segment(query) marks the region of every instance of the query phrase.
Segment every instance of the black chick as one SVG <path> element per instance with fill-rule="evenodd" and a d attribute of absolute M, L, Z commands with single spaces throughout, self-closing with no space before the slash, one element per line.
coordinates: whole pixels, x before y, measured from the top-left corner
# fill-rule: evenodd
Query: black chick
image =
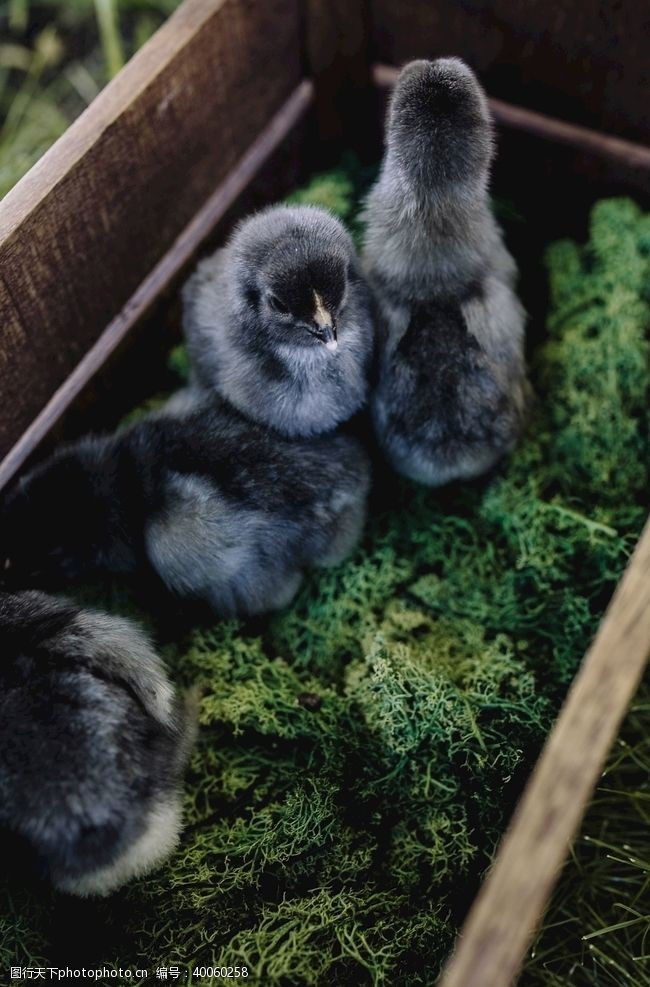
<path fill-rule="evenodd" d="M 335 217 L 316 207 L 273 206 L 238 225 L 227 246 L 201 263 L 184 288 L 184 329 L 195 382 L 224 398 L 252 420 L 272 427 L 289 436 L 309 436 L 331 431 L 358 411 L 366 401 L 374 338 L 371 299 L 349 234 Z"/>
<path fill-rule="evenodd" d="M 432 486 L 479 476 L 513 448 L 523 428 L 529 395 L 524 356 L 524 312 L 514 290 L 517 269 L 489 207 L 488 182 L 494 144 L 493 129 L 485 96 L 472 71 L 458 58 L 445 58 L 432 62 L 421 60 L 410 63 L 401 71 L 389 107 L 385 154 L 380 175 L 369 196 L 365 216 L 367 222 L 363 259 L 377 297 L 380 315 L 379 382 L 370 402 L 377 438 L 388 459 L 399 472 Z"/>
<path fill-rule="evenodd" d="M 176 846 L 181 826 L 181 778 L 193 736 L 193 721 L 175 695 L 160 660 L 145 635 L 130 621 L 91 610 L 84 610 L 67 601 L 30 591 L 16 594 L 0 593 L 0 827 L 3 832 L 3 850 L 24 866 L 25 861 L 61 890 L 80 895 L 104 895 L 159 864 Z"/>
<path fill-rule="evenodd" d="M 119 573 L 154 574 L 177 595 L 206 602 L 219 614 L 256 614 L 286 605 L 296 593 L 306 567 L 337 564 L 353 549 L 363 526 L 370 470 L 365 452 L 354 439 L 340 435 L 322 436 L 312 440 L 291 440 L 247 420 L 224 401 L 189 391 L 181 392 L 162 410 L 111 436 L 85 439 L 63 448 L 19 482 L 0 507 L 0 566 L 4 558 L 4 580 L 10 587 L 57 586 L 101 569 Z"/>

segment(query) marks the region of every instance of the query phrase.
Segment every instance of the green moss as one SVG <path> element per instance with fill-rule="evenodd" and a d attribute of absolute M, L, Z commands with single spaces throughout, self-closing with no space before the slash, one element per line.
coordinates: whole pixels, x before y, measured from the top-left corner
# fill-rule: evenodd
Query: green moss
<path fill-rule="evenodd" d="M 184 344 L 179 344 L 170 351 L 168 359 L 168 368 L 172 374 L 176 376 L 180 385 L 187 384 L 190 376 L 190 368 L 188 355 Z"/>
<path fill-rule="evenodd" d="M 314 205 L 328 210 L 348 226 L 355 240 L 359 245 L 362 230 L 360 215 L 362 202 L 377 173 L 376 165 L 363 166 L 354 154 L 348 153 L 343 156 L 339 167 L 312 176 L 305 186 L 292 193 L 287 199 L 290 204 Z"/>
<path fill-rule="evenodd" d="M 354 191 L 354 185 L 350 175 L 343 169 L 316 174 L 305 187 L 298 190 L 288 196 L 287 202 L 292 204 L 317 206 L 327 210 L 345 222 L 351 216 Z"/>
<path fill-rule="evenodd" d="M 187 826 L 181 848 L 161 871 L 134 884 L 109 902 L 86 904 L 86 919 L 99 931 L 119 920 L 119 950 L 102 931 L 92 949 L 98 958 L 146 956 L 148 965 L 247 965 L 258 984 L 432 984 L 510 814 L 510 810 L 641 528 L 649 466 L 646 400 L 648 381 L 648 219 L 624 199 L 596 205 L 588 245 L 555 244 L 546 255 L 552 289 L 547 341 L 535 353 L 533 372 L 538 399 L 528 433 L 510 462 L 489 481 L 438 492 L 383 478 L 362 545 L 345 565 L 311 575 L 291 608 L 255 626 L 238 620 L 193 629 L 188 638 L 168 645 L 166 654 L 177 681 L 201 686 L 200 735 L 187 782 Z M 351 221 L 364 186 L 358 168 L 319 177 L 293 200 L 319 202 Z M 19 935 L 23 953 L 49 952 L 48 909 L 23 893 L 19 928 L 4 905 L 5 931 Z M 171 357 L 181 378 L 187 370 L 182 349 Z M 60 914 L 74 906 L 61 900 Z"/>
<path fill-rule="evenodd" d="M 567 243 L 556 244 L 548 251 L 552 312 L 548 322 L 550 340 L 544 348 L 539 373 L 542 384 L 554 394 L 549 416 L 552 433 L 550 451 L 558 485 L 565 493 L 602 501 L 614 511 L 618 502 L 626 506 L 632 496 L 643 491 L 647 481 L 643 458 L 647 457 L 648 417 L 648 370 L 650 351 L 647 328 L 650 323 L 650 281 L 647 256 L 642 246 L 649 225 L 631 201 L 609 200 L 597 204 L 592 211 L 590 245 L 581 251 Z"/>

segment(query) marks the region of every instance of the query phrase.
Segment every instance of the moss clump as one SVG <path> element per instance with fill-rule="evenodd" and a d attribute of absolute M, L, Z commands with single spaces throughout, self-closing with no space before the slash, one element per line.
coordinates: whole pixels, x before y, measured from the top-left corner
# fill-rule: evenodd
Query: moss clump
<path fill-rule="evenodd" d="M 377 169 L 376 165 L 362 165 L 357 157 L 351 153 L 347 153 L 342 158 L 339 166 L 328 171 L 315 174 L 305 186 L 293 192 L 287 199 L 288 204 L 312 205 L 327 209 L 348 226 L 358 246 L 362 232 L 360 203 L 376 177 Z"/>
<path fill-rule="evenodd" d="M 592 212 L 590 245 L 582 251 L 570 242 L 553 245 L 548 254 L 553 309 L 547 323 L 550 337 L 539 368 L 541 385 L 556 395 L 549 414 L 552 431 L 551 448 L 559 486 L 569 494 L 614 506 L 621 501 L 624 508 L 632 496 L 643 493 L 647 483 L 648 423 L 648 369 L 650 353 L 647 331 L 650 324 L 650 282 L 648 254 L 650 239 L 650 216 L 640 216 L 632 201 L 609 200 L 598 203 Z"/>
<path fill-rule="evenodd" d="M 353 210 L 354 182 L 348 171 L 343 166 L 342 168 L 318 174 L 314 176 L 306 187 L 298 190 L 288 196 L 287 200 L 289 204 L 318 206 L 331 212 L 345 223 L 351 216 Z"/>
<path fill-rule="evenodd" d="M 182 343 L 171 349 L 168 359 L 168 368 L 170 372 L 178 378 L 180 384 L 185 384 L 189 382 L 190 370 L 189 358 L 185 347 Z"/>
<path fill-rule="evenodd" d="M 363 544 L 339 569 L 313 574 L 292 608 L 256 625 L 233 621 L 196 629 L 166 650 L 177 679 L 203 685 L 200 736 L 187 784 L 187 827 L 181 848 L 165 868 L 106 902 L 84 904 L 85 921 L 98 931 L 92 955 L 106 961 L 144 955 L 149 965 L 247 965 L 254 982 L 292 984 L 433 984 L 534 758 L 643 523 L 643 485 L 648 482 L 647 357 L 648 219 L 623 200 L 600 203 L 593 211 L 591 239 L 585 247 L 557 244 L 547 254 L 552 292 L 548 339 L 534 356 L 534 380 L 539 396 L 527 437 L 504 470 L 484 483 L 434 492 L 383 476 Z M 37 906 L 21 891 L 22 949 L 56 938 L 46 918 L 50 904 Z M 333 177 L 326 193 L 341 215 L 356 178 Z M 301 201 L 324 200 L 324 177 L 301 193 Z M 119 949 L 107 932 L 119 917 Z M 58 902 L 58 915 L 75 906 Z"/>

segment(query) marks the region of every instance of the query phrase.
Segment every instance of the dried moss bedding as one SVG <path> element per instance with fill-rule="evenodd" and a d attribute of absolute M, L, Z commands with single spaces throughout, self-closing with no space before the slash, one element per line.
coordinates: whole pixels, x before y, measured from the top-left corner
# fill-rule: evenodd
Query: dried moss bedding
<path fill-rule="evenodd" d="M 594 206 L 588 244 L 556 243 L 545 256 L 551 288 L 546 340 L 532 357 L 538 399 L 526 438 L 508 465 L 485 482 L 435 492 L 399 481 L 378 463 L 371 515 L 364 542 L 346 565 L 311 576 L 293 607 L 255 626 L 234 621 L 198 627 L 167 651 L 177 681 L 202 684 L 201 728 L 187 783 L 187 826 L 180 850 L 165 868 L 105 902 L 81 903 L 7 885 L 0 905 L 1 967 L 78 959 L 155 967 L 247 966 L 252 982 L 292 984 L 433 984 L 516 798 L 641 528 L 647 506 L 650 289 L 650 219 L 628 200 L 607 200 Z M 354 167 L 319 178 L 298 196 L 328 205 L 352 222 L 364 176 Z M 74 930 L 81 916 L 90 932 L 81 943 Z"/>

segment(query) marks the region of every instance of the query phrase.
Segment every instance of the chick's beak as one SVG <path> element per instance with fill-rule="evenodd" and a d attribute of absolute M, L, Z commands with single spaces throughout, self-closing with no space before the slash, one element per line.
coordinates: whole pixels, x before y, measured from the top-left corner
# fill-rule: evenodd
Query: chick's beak
<path fill-rule="evenodd" d="M 329 351 L 334 352 L 337 350 L 338 346 L 336 325 L 333 321 L 330 325 L 320 325 L 314 323 L 312 332 L 326 347 Z"/>
<path fill-rule="evenodd" d="M 314 292 L 315 307 L 313 321 L 314 327 L 312 331 L 315 336 L 324 343 L 327 349 L 332 352 L 336 351 L 338 347 L 336 323 L 331 314 L 325 307 L 319 294 Z"/>

